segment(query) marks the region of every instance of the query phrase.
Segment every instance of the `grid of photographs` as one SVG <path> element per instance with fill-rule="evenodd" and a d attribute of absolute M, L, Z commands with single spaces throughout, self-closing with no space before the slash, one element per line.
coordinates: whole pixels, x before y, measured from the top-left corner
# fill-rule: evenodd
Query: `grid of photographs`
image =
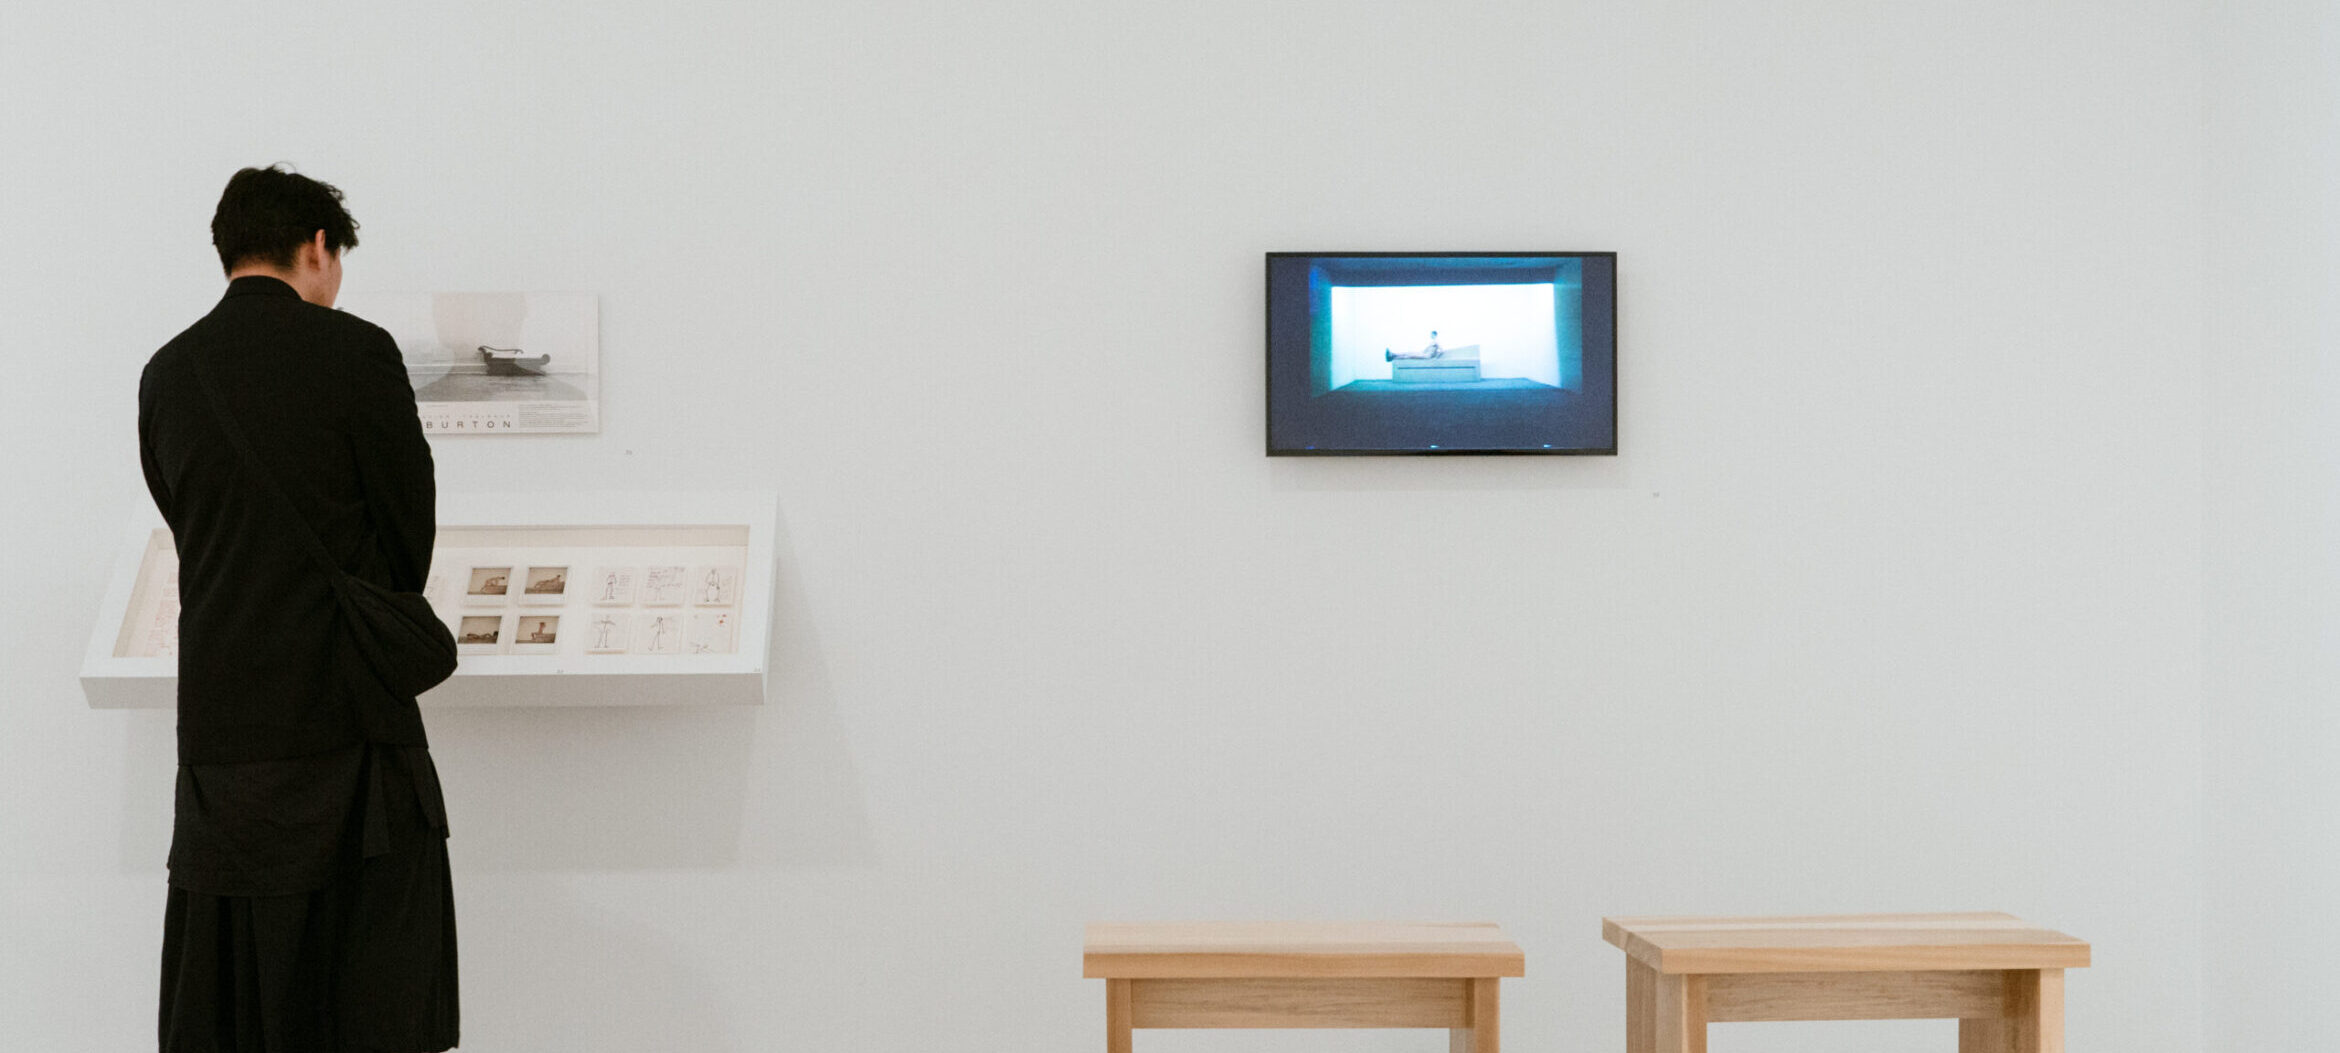
<path fill-rule="evenodd" d="M 500 558 L 477 559 L 440 573 L 462 589 L 459 604 L 445 612 L 463 654 L 691 655 L 736 653 L 742 567 L 735 563 L 685 564 L 580 564 L 568 562 L 529 562 Z"/>

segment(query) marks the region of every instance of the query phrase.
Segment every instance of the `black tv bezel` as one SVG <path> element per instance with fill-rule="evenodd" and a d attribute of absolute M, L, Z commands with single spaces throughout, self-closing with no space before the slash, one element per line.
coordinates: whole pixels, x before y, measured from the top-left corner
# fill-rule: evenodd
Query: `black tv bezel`
<path fill-rule="evenodd" d="M 1622 428 L 1618 416 L 1619 365 L 1617 359 L 1619 335 L 1617 251 L 1534 251 L 1268 251 L 1263 260 L 1262 346 L 1263 350 L 1263 443 L 1267 457 L 1446 456 L 1529 455 L 1556 456 L 1617 456 Z M 1487 257 L 1501 258 L 1567 257 L 1608 259 L 1610 266 L 1610 287 L 1608 355 L 1611 375 L 1608 412 L 1610 423 L 1610 446 L 1565 449 L 1523 448 L 1413 449 L 1373 450 L 1276 449 L 1272 439 L 1275 408 L 1273 326 L 1273 264 L 1279 258 L 1301 258 L 1398 258 L 1431 259 Z"/>

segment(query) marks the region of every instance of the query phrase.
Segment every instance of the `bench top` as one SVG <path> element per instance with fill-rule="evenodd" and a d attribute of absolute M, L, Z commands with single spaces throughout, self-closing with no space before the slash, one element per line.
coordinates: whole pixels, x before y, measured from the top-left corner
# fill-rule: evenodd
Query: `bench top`
<path fill-rule="evenodd" d="M 1880 971 L 2052 969 L 2089 966 L 2091 945 L 2083 941 L 2000 912 L 1975 913 L 1757 917 L 1647 917 L 1603 919 L 1603 939 L 1659 972 L 1673 974 Z"/>
<path fill-rule="evenodd" d="M 1492 923 L 1344 922 L 1175 922 L 1171 923 L 1092 923 L 1085 928 L 1084 976 L 1090 978 L 1273 978 L 1277 977 L 1450 978 L 1523 977 L 1525 954 Z"/>

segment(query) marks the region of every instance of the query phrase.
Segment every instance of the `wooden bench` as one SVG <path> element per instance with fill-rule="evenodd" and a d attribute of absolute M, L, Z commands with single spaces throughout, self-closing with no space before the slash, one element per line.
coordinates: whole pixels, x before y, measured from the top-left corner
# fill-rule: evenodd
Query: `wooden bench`
<path fill-rule="evenodd" d="M 2089 944 L 1999 912 L 1963 914 L 1603 919 L 1603 937 L 1627 954 L 1628 1053 L 1705 1053 L 1708 1022 L 1744 1021 L 1959 1018 L 1959 1053 L 2063 1053 L 2064 969 L 2090 965 Z"/>
<path fill-rule="evenodd" d="M 1188 1028 L 1444 1028 L 1454 1053 L 1497 1053 L 1500 1040 L 1498 978 L 1524 976 L 1524 953 L 1493 924 L 1384 923 L 1108 923 L 1087 926 L 1083 976 L 1107 980 L 1107 1053 L 1131 1053 L 1133 1029 Z"/>

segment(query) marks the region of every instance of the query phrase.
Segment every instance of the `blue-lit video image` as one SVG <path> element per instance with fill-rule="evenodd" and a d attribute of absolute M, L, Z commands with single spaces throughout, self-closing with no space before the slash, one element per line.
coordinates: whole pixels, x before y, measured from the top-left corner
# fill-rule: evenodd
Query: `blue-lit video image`
<path fill-rule="evenodd" d="M 1615 452 L 1614 255 L 1276 254 L 1268 255 L 1269 454 L 1533 452 L 1610 453 Z"/>

